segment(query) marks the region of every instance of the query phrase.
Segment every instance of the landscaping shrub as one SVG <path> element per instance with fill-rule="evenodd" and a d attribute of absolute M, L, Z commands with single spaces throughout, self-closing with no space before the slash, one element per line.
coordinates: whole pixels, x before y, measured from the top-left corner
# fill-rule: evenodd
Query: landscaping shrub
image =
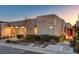
<path fill-rule="evenodd" d="M 49 37 L 52 37 L 50 38 L 57 42 L 59 42 L 59 37 L 53 35 Z"/>
<path fill-rule="evenodd" d="M 6 37 L 1 38 L 4 39 L 6 39 Z"/>
<path fill-rule="evenodd" d="M 25 36 L 23 35 L 17 35 L 16 37 L 19 39 L 23 38 Z"/>
<path fill-rule="evenodd" d="M 74 48 L 76 44 L 76 40 L 74 40 L 70 42 L 70 46 Z"/>
<path fill-rule="evenodd" d="M 76 43 L 74 48 L 74 52 L 79 53 L 79 42 L 77 43 Z"/>
<path fill-rule="evenodd" d="M 70 41 L 70 46 L 74 48 L 76 45 L 78 43 L 79 43 L 78 41 L 77 43 L 78 40 L 78 38 L 77 37 L 73 37 L 73 41 Z"/>
<path fill-rule="evenodd" d="M 18 41 L 6 40 L 6 43 L 12 43 L 16 44 L 17 42 Z"/>
<path fill-rule="evenodd" d="M 46 34 L 42 35 L 26 35 L 25 37 L 25 41 L 46 41 L 50 40 L 50 36 L 48 35 L 44 35 Z"/>
<path fill-rule="evenodd" d="M 11 41 L 10 40 L 6 40 L 6 43 L 10 43 Z"/>
<path fill-rule="evenodd" d="M 6 38 L 9 38 L 9 36 L 6 36 Z"/>
<path fill-rule="evenodd" d="M 40 35 L 40 40 L 43 41 L 50 41 L 51 37 L 49 36 L 51 35 L 44 34 Z"/>
<path fill-rule="evenodd" d="M 59 37 L 59 41 L 62 42 L 66 40 L 66 39 L 65 35 L 60 35 Z"/>
<path fill-rule="evenodd" d="M 35 35 L 35 41 L 41 41 L 40 36 L 41 35 Z"/>
<path fill-rule="evenodd" d="M 34 42 L 33 41 L 43 42 L 47 41 L 47 42 L 51 40 L 52 39 L 57 42 L 59 41 L 59 38 L 56 36 L 52 36 L 45 34 L 41 34 L 43 35 L 26 35 L 24 38 L 25 42 L 32 42 L 30 41 Z"/>
<path fill-rule="evenodd" d="M 33 41 L 34 39 L 34 35 L 26 35 L 24 38 L 25 42 Z"/>
<path fill-rule="evenodd" d="M 0 38 L 1 40 L 1 36 Z"/>

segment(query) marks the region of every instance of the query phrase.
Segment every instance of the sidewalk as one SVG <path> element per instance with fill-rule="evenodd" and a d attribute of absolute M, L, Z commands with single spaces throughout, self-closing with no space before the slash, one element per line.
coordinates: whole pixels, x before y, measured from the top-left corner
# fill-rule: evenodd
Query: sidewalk
<path fill-rule="evenodd" d="M 52 50 L 44 48 L 36 47 L 31 47 L 23 45 L 14 44 L 4 43 L 5 42 L 0 40 L 0 46 L 12 47 L 13 48 L 24 50 L 36 52 L 40 53 L 49 54 L 72 54 L 74 53 L 70 53 L 63 51 L 65 52 L 61 51 L 53 51 L 53 48 Z"/>

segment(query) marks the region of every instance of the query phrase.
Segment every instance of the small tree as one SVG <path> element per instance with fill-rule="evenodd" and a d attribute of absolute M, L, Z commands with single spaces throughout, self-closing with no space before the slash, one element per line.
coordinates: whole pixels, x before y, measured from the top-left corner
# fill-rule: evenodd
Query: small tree
<path fill-rule="evenodd" d="M 77 46 L 77 45 L 79 42 L 79 28 L 76 28 L 75 33 L 76 31 L 76 37 L 74 37 L 74 40 L 70 42 L 71 44 L 70 43 L 71 47 L 73 47 Z"/>
<path fill-rule="evenodd" d="M 76 42 L 79 41 L 79 28 L 76 28 L 76 40 L 75 38 Z"/>
<path fill-rule="evenodd" d="M 59 37 L 60 42 L 62 42 L 66 40 L 65 34 L 64 36 L 63 34 L 60 36 Z"/>

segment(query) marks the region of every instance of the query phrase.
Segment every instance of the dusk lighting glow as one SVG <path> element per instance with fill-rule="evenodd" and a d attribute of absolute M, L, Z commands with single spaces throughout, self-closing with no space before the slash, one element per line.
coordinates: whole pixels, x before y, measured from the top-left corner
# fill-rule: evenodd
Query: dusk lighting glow
<path fill-rule="evenodd" d="M 0 21 L 14 21 L 23 20 L 27 17 L 28 18 L 36 18 L 37 16 L 49 14 L 56 14 L 67 22 L 72 23 L 70 24 L 74 25 L 78 19 L 79 10 L 79 6 L 77 5 L 65 5 L 67 6 L 63 5 L 20 5 L 8 6 L 9 5 L 4 6 L 6 5 L 2 6 L 4 5 L 0 6 Z"/>

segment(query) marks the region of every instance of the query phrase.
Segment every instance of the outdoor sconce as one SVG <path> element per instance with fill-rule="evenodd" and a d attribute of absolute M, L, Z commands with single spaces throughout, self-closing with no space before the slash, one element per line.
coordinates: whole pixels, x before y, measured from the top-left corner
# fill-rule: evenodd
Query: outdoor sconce
<path fill-rule="evenodd" d="M 21 28 L 26 28 L 23 26 L 21 26 Z"/>
<path fill-rule="evenodd" d="M 19 28 L 17 25 L 15 28 Z"/>
<path fill-rule="evenodd" d="M 14 28 L 12 25 L 11 28 Z"/>
<path fill-rule="evenodd" d="M 48 27 L 51 29 L 53 29 L 53 26 Z"/>

